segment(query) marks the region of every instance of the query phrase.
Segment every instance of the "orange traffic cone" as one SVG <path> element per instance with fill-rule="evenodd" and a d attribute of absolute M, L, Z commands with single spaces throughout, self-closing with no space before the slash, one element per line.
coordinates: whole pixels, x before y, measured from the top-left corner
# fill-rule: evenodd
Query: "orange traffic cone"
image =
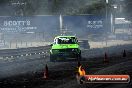
<path fill-rule="evenodd" d="M 124 49 L 123 53 L 123 57 L 126 57 L 126 51 Z"/>
<path fill-rule="evenodd" d="M 104 62 L 104 63 L 108 63 L 109 62 L 107 53 L 105 51 Z"/>
<path fill-rule="evenodd" d="M 49 76 L 48 67 L 46 63 L 44 74 L 43 78 L 46 79 L 48 79 Z"/>

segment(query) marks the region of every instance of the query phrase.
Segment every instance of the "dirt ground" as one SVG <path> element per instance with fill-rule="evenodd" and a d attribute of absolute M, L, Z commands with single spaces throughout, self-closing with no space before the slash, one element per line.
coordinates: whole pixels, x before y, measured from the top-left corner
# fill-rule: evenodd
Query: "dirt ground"
<path fill-rule="evenodd" d="M 48 71 L 49 75 L 48 79 L 44 79 L 44 70 L 41 70 L 37 72 L 24 74 L 12 76 L 12 77 L 5 78 L 0 80 L 0 88 L 132 88 L 132 82 L 131 82 L 127 84 L 86 84 L 82 85 L 78 84 L 76 79 L 77 67 L 78 63 L 76 62 L 58 62 L 52 63 L 54 62 L 48 62 L 54 66 L 48 68 Z M 90 58 L 83 58 L 83 61 L 81 61 L 81 65 L 85 68 L 87 74 L 126 74 L 130 75 L 131 78 L 132 76 L 132 51 L 128 51 L 130 52 L 127 52 L 127 56 L 126 57 L 122 57 L 122 55 L 120 55 L 108 57 L 109 63 L 105 63 L 103 62 L 104 56 L 100 57 Z M 59 63 L 58 65 L 53 65 L 56 64 Z"/>

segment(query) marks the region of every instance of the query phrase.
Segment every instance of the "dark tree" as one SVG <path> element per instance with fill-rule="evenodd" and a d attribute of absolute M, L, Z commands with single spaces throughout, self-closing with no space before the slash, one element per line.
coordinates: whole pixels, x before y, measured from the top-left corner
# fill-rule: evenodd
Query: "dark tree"
<path fill-rule="evenodd" d="M 132 9 L 131 11 L 132 7 L 132 0 L 124 0 L 124 14 L 125 14 L 127 19 L 132 21 Z"/>
<path fill-rule="evenodd" d="M 57 15 L 62 14 L 66 15 L 83 14 L 105 14 L 105 0 L 2 0 L 0 2 L 0 4 L 4 3 L 5 4 L 10 4 L 10 1 L 18 2 L 16 1 L 18 1 L 26 3 L 25 5 L 10 6 L 11 9 L 15 11 L 16 11 L 17 15 L 22 15 L 20 14 L 27 15 L 46 15 L 44 14 L 49 15 Z M 3 10 L 6 12 L 5 14 L 11 15 L 9 14 L 7 9 Z M 12 15 L 13 14 L 15 15 L 13 11 L 12 10 Z"/>

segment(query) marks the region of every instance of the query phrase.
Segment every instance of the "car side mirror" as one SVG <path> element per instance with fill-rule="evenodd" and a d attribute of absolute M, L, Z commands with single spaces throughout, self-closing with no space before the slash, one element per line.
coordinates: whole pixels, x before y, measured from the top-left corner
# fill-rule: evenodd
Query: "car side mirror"
<path fill-rule="evenodd" d="M 50 44 L 50 46 L 53 46 L 53 44 Z"/>

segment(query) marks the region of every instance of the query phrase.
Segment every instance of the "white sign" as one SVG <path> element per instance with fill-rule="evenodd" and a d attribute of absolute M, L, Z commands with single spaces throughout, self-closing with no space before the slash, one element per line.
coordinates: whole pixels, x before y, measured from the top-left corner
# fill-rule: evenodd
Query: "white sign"
<path fill-rule="evenodd" d="M 87 28 L 94 29 L 98 29 L 103 28 L 103 21 L 101 20 L 97 20 L 99 21 L 88 21 L 87 24 Z"/>
<path fill-rule="evenodd" d="M 3 26 L 1 27 L 0 28 L 1 31 L 12 32 L 24 32 L 28 30 L 34 30 L 38 28 L 36 27 L 31 26 L 31 21 L 27 20 L 26 21 L 22 20 L 7 20 L 9 21 L 6 20 L 4 21 L 3 22 Z"/>

